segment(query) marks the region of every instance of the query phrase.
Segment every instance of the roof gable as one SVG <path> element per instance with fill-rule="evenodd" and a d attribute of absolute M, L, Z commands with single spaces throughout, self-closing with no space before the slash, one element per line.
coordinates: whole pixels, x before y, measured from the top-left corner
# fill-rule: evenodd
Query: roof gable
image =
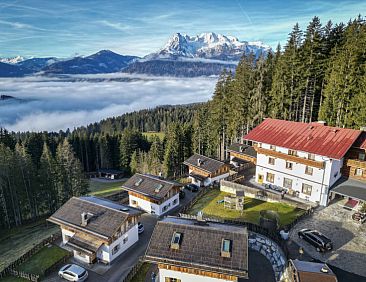
<path fill-rule="evenodd" d="M 352 129 L 340 128 L 327 126 L 317 123 L 306 123 L 280 120 L 267 118 L 262 123 L 247 134 L 243 139 L 268 144 L 291 149 L 311 153 L 336 159 L 341 159 L 354 143 L 361 133 L 361 131 Z"/>
<path fill-rule="evenodd" d="M 169 191 L 174 187 L 182 185 L 177 182 L 161 179 L 159 177 L 151 175 L 143 174 L 136 173 L 136 174 L 132 176 L 129 180 L 122 185 L 124 189 L 145 195 L 152 198 L 159 199 L 157 200 L 164 198 Z"/>
<path fill-rule="evenodd" d="M 162 221 L 159 221 L 155 227 L 146 254 L 146 259 L 150 261 L 185 267 L 196 268 L 213 272 L 242 277 L 247 276 L 248 264 L 248 235 L 245 228 L 215 223 L 209 223 L 205 226 L 195 224 L 196 221 L 172 217 L 168 217 Z M 221 252 L 221 246 L 223 239 L 231 240 L 231 257 L 222 257 Z M 179 249 L 171 249 L 172 235 L 177 232 L 181 234 L 182 238 Z"/>
<path fill-rule="evenodd" d="M 136 209 L 128 207 L 128 210 L 122 211 L 123 206 L 119 205 L 117 206 L 121 206 L 121 210 L 111 207 L 105 206 L 101 203 L 100 203 L 87 199 L 96 197 L 74 197 L 69 200 L 50 217 L 48 220 L 57 224 L 62 224 L 75 227 L 81 230 L 92 233 L 96 235 L 101 235 L 102 237 L 111 238 L 118 229 L 130 215 L 130 212 L 135 215 L 139 214 Z M 86 226 L 82 226 L 81 213 L 87 213 L 94 214 Z"/>
<path fill-rule="evenodd" d="M 213 173 L 217 171 L 222 167 L 225 166 L 225 163 L 208 157 L 199 154 L 195 154 L 191 156 L 191 157 L 184 161 L 184 165 L 185 164 L 189 166 L 193 166 L 208 172 Z M 201 164 L 199 166 L 198 163 L 200 160 Z"/>

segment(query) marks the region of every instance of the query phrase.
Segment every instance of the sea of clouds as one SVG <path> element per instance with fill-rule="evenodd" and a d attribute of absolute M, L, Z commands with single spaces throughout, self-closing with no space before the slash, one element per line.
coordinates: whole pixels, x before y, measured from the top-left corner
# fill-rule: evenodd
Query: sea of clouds
<path fill-rule="evenodd" d="M 217 78 L 211 77 L 189 78 L 155 77 L 120 74 L 105 74 L 101 75 L 86 75 L 54 77 L 46 77 L 38 76 L 22 78 L 0 78 L 0 94 L 12 96 L 21 100 L 12 100 L 0 101 L 0 126 L 12 131 L 57 131 L 89 124 L 108 117 L 118 116 L 124 113 L 147 108 L 152 108 L 159 105 L 172 105 L 193 103 L 207 101 L 212 95 Z"/>

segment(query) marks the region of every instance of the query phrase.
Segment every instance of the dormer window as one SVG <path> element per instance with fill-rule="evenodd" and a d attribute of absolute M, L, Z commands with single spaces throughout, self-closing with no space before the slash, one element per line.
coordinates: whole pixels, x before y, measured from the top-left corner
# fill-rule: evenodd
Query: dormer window
<path fill-rule="evenodd" d="M 182 239 L 182 236 L 183 234 L 179 232 L 174 232 L 173 237 L 172 235 L 171 245 L 171 249 L 179 250 L 180 248 L 181 243 Z"/>
<path fill-rule="evenodd" d="M 231 257 L 232 247 L 232 241 L 228 239 L 224 239 L 222 240 L 221 249 L 221 257 L 229 258 Z"/>

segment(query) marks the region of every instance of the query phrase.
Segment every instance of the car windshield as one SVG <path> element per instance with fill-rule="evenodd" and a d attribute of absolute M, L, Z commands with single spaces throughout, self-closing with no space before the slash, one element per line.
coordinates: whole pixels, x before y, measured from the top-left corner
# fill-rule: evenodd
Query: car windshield
<path fill-rule="evenodd" d="M 86 270 L 84 270 L 79 276 L 79 277 L 83 277 L 86 273 Z"/>

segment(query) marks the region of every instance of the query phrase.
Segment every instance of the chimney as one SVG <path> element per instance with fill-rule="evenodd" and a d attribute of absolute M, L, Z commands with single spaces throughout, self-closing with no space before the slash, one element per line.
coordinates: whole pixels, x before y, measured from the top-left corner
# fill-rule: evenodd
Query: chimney
<path fill-rule="evenodd" d="M 326 121 L 317 121 L 318 124 L 326 126 Z"/>
<path fill-rule="evenodd" d="M 81 226 L 87 226 L 88 222 L 88 214 L 84 212 L 81 214 Z"/>

